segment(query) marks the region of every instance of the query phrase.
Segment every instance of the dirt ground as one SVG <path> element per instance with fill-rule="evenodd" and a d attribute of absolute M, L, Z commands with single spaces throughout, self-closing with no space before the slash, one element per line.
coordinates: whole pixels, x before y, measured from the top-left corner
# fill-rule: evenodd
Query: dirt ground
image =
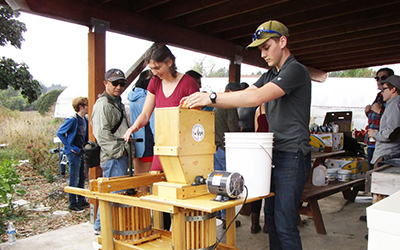
<path fill-rule="evenodd" d="M 21 239 L 65 227 L 82 223 L 89 220 L 89 209 L 85 209 L 85 211 L 80 213 L 72 212 L 68 209 L 68 195 L 63 190 L 64 187 L 68 185 L 68 175 L 60 181 L 58 176 L 54 183 L 48 183 L 44 177 L 38 174 L 37 170 L 33 169 L 30 165 L 25 164 L 17 167 L 18 173 L 22 175 L 21 180 L 21 186 L 26 190 L 26 194 L 21 197 L 15 197 L 14 201 L 17 200 L 23 200 L 28 202 L 28 204 L 15 209 L 16 216 L 12 220 L 17 230 L 17 238 Z M 7 242 L 7 233 L 0 235 L 0 242 Z M 60 211 L 68 212 L 64 215 L 60 215 Z"/>

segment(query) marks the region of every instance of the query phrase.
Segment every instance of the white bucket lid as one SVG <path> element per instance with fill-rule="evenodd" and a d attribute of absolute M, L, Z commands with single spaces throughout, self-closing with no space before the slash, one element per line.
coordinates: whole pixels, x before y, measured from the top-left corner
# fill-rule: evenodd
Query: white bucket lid
<path fill-rule="evenodd" d="M 229 138 L 248 139 L 261 139 L 270 138 L 274 138 L 274 133 L 266 132 L 226 132 L 225 134 L 225 138 Z"/>

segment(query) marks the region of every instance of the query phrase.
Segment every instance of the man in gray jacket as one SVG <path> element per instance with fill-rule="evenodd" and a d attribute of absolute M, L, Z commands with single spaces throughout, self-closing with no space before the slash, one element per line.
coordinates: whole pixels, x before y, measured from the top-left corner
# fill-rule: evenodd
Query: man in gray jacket
<path fill-rule="evenodd" d="M 93 128 L 93 134 L 101 148 L 100 157 L 100 165 L 103 171 L 103 177 L 113 177 L 125 175 L 127 174 L 129 145 L 123 140 L 117 140 L 117 138 L 121 138 L 128 129 L 130 127 L 125 110 L 120 96 L 123 92 L 127 83 L 124 73 L 118 69 L 110 69 L 105 74 L 104 84 L 105 86 L 105 90 L 99 97 L 93 107 L 93 110 L 91 118 L 91 124 Z M 100 234 L 100 223 L 99 212 L 94 225 L 95 234 Z"/>
<path fill-rule="evenodd" d="M 372 158 L 371 163 L 376 163 L 379 158 L 383 156 L 393 154 L 397 154 L 400 150 L 400 139 L 398 135 L 395 135 L 398 133 L 400 126 L 400 76 L 393 75 L 382 81 L 381 82 L 383 86 L 382 91 L 383 99 L 386 103 L 386 108 L 381 118 L 379 130 L 375 130 L 371 129 L 368 130 L 368 135 L 376 140 L 376 144 L 374 153 Z"/>

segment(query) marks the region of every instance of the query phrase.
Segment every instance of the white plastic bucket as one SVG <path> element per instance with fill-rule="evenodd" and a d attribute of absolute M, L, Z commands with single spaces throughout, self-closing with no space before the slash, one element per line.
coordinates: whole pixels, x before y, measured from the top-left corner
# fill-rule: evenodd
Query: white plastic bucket
<path fill-rule="evenodd" d="M 231 132 L 225 134 L 226 163 L 227 171 L 230 172 L 239 172 L 243 177 L 248 190 L 248 197 L 258 197 L 270 194 L 271 174 L 272 151 L 273 147 L 273 133 L 247 132 Z M 243 197 L 246 195 L 245 190 L 241 196 Z"/>

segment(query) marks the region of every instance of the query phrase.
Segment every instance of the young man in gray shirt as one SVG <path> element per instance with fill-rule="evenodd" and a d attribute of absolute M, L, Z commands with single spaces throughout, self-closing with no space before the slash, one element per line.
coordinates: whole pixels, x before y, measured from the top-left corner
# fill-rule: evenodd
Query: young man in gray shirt
<path fill-rule="evenodd" d="M 258 48 L 263 58 L 271 69 L 266 73 L 252 86 L 245 90 L 229 93 L 213 93 L 209 96 L 205 93 L 195 93 L 187 98 L 187 107 L 192 108 L 206 105 L 220 108 L 253 107 L 266 103 L 266 114 L 270 131 L 274 133 L 274 141 L 273 162 L 275 166 L 272 170 L 271 183 L 271 192 L 275 193 L 274 197 L 266 199 L 265 210 L 269 227 L 269 234 L 270 250 L 277 249 L 298 250 L 303 248 L 296 222 L 298 217 L 297 209 L 300 203 L 300 199 L 306 182 L 309 178 L 311 166 L 309 128 L 311 93 L 311 77 L 306 67 L 299 63 L 290 52 L 288 45 L 289 32 L 286 26 L 276 20 L 271 20 L 260 25 L 253 36 L 253 41 L 247 48 L 248 50 Z"/>

